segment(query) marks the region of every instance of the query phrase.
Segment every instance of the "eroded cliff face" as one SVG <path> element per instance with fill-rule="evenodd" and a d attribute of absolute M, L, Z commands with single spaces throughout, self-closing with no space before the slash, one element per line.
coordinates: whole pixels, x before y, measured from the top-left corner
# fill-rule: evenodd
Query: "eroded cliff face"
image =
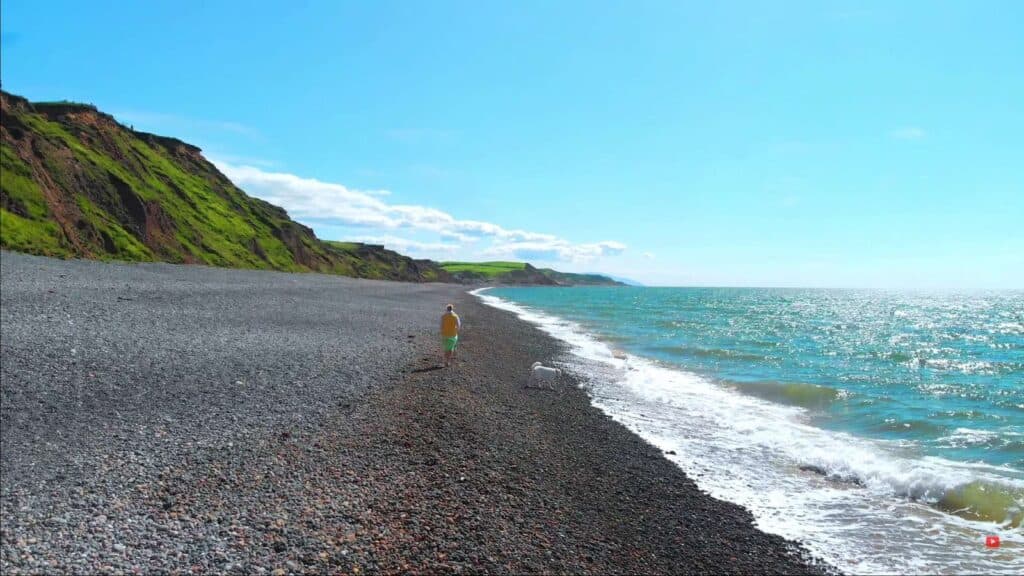
<path fill-rule="evenodd" d="M 377 246 L 331 243 L 318 240 L 312 230 L 290 219 L 283 209 L 245 194 L 209 162 L 198 148 L 176 139 L 135 131 L 89 105 L 69 103 L 35 103 L 4 92 L 0 94 L 0 247 L 48 256 L 205 264 L 216 266 L 334 273 L 352 276 L 411 281 L 452 281 L 451 276 L 431 261 L 415 260 Z"/>

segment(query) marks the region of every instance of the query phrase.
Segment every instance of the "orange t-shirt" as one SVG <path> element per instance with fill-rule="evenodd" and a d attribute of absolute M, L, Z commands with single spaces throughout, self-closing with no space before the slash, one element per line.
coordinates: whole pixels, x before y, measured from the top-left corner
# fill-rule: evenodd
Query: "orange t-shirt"
<path fill-rule="evenodd" d="M 448 338 L 457 336 L 460 323 L 458 315 L 453 312 L 451 313 L 447 313 L 442 316 L 441 327 L 441 333 L 442 337 Z"/>

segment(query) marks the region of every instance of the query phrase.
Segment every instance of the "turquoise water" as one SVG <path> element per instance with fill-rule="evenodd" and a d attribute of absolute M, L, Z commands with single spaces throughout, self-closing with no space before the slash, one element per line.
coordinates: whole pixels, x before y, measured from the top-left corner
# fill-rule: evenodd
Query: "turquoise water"
<path fill-rule="evenodd" d="M 845 569 L 860 572 L 902 570 L 959 573 L 977 571 L 1024 573 L 1024 292 L 945 294 L 837 290 L 592 287 L 562 288 L 493 288 L 480 295 L 488 303 L 509 309 L 572 344 L 576 355 L 611 366 L 603 378 L 595 378 L 590 391 L 595 403 L 652 442 L 680 454 L 676 463 L 697 476 L 702 489 L 750 507 L 763 527 L 792 538 L 829 543 L 810 547 Z M 988 534 L 1002 534 L 1007 543 L 996 553 L 977 545 Z"/>
<path fill-rule="evenodd" d="M 980 462 L 1024 470 L 1024 293 L 997 293 L 974 295 L 941 295 L 821 290 L 581 287 L 568 289 L 533 288 L 495 289 L 488 293 L 539 308 L 578 323 L 623 350 L 707 374 L 746 393 L 814 409 L 819 425 L 870 437 L 915 441 L 924 453 L 962 461 Z"/>

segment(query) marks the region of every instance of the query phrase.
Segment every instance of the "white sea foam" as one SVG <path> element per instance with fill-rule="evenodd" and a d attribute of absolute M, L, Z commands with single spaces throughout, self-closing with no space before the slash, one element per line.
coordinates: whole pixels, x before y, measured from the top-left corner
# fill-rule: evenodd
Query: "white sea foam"
<path fill-rule="evenodd" d="M 567 368 L 574 368 L 586 380 L 594 404 L 653 444 L 676 455 L 670 457 L 713 496 L 741 504 L 753 512 L 761 529 L 803 542 L 816 555 L 847 571 L 857 573 L 918 572 L 967 573 L 1024 573 L 1024 534 L 1018 529 L 969 520 L 940 511 L 932 506 L 950 491 L 976 482 L 1012 493 L 1024 491 L 1024 474 L 983 464 L 960 463 L 933 457 L 920 457 L 912 444 L 874 441 L 812 426 L 807 411 L 737 393 L 702 376 L 615 351 L 571 322 L 489 295 L 482 289 L 471 292 L 493 307 L 510 311 L 571 346 L 575 358 L 566 358 Z M 984 549 L 984 535 L 999 534 L 1004 546 L 997 552 Z"/>
<path fill-rule="evenodd" d="M 965 428 L 957 428 L 952 433 L 939 438 L 938 441 L 954 447 L 960 447 L 987 444 L 993 440 L 1000 437 L 1000 433 L 988 430 L 980 430 Z"/>

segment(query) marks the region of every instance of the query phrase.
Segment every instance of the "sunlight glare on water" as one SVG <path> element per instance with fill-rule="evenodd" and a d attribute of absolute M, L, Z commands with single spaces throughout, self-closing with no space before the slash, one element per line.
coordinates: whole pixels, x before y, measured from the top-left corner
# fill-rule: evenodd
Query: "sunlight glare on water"
<path fill-rule="evenodd" d="M 594 403 L 657 446 L 676 453 L 672 458 L 712 495 L 744 505 L 754 513 L 761 528 L 804 542 L 813 552 L 850 572 L 1019 573 L 1023 571 L 1024 455 L 1024 294 L 1011 292 L 963 295 L 807 290 L 607 288 L 502 288 L 480 293 L 485 302 L 508 309 L 573 345 L 574 355 L 564 361 L 585 378 Z M 983 545 L 986 534 L 1002 535 L 1003 547 L 992 551 Z"/>

